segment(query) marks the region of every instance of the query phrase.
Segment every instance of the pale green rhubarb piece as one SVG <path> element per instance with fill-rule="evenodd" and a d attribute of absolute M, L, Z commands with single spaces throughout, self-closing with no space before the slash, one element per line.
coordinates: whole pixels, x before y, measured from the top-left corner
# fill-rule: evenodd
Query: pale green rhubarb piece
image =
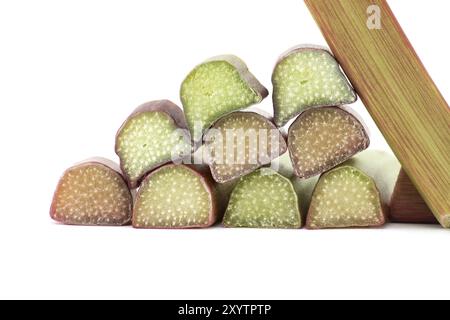
<path fill-rule="evenodd" d="M 205 130 L 209 128 L 214 122 L 223 116 L 231 112 L 246 108 L 254 104 L 260 103 L 268 94 L 267 90 L 249 71 L 245 63 L 238 57 L 231 55 L 225 55 L 212 58 L 194 68 L 182 83 L 180 93 L 181 99 L 192 138 L 196 141 L 200 141 Z"/>
<path fill-rule="evenodd" d="M 290 180 L 279 174 L 274 170 L 267 168 L 261 168 L 254 172 L 241 178 L 232 192 L 228 206 L 225 214 L 223 223 L 225 227 L 269 228 L 300 228 L 302 223 L 299 207 L 299 201 L 296 193 Z"/>
<path fill-rule="evenodd" d="M 74 166 L 65 171 L 59 182 L 54 195 L 50 211 L 51 218 L 61 223 L 73 225 L 121 226 L 131 223 L 132 209 L 132 196 L 124 178 L 121 174 L 118 165 L 108 160 L 100 158 L 96 158 L 81 163 Z"/>
<path fill-rule="evenodd" d="M 341 228 L 358 227 L 375 227 L 384 225 L 385 221 L 385 217 L 379 192 L 373 179 L 358 169 L 350 166 L 341 166 L 330 171 L 322 175 L 314 190 L 307 217 L 306 228 L 311 229 Z"/>
<path fill-rule="evenodd" d="M 362 123 L 353 115 L 349 112 L 339 107 L 326 107 L 320 108 L 310 109 L 302 113 L 289 128 L 288 139 L 288 146 L 295 174 L 301 178 L 309 178 L 320 174 L 333 168 L 349 159 L 356 154 L 368 148 L 370 142 L 369 137 Z"/>
<path fill-rule="evenodd" d="M 205 135 L 205 144 L 209 163 L 213 177 L 217 182 L 222 183 L 227 182 L 245 175 L 255 170 L 264 165 L 268 164 L 274 159 L 285 153 L 287 149 L 286 143 L 281 133 L 269 119 L 259 114 L 252 112 L 233 112 L 217 121 Z"/>
<path fill-rule="evenodd" d="M 209 170 L 197 169 L 183 165 L 168 164 L 149 174 L 143 181 L 136 198 L 133 217 L 133 226 L 136 228 L 160 228 L 164 229 L 197 228 L 208 227 L 214 224 L 217 220 L 219 214 L 216 196 Z"/>
<path fill-rule="evenodd" d="M 119 157 L 122 170 L 131 188 L 136 188 L 147 173 L 156 168 L 166 163 L 179 160 L 189 155 L 192 150 L 191 141 L 184 116 L 182 110 L 175 104 L 167 100 L 160 100 L 147 103 L 137 108 L 128 118 L 119 130 L 116 137 L 116 152 Z"/>
<path fill-rule="evenodd" d="M 272 78 L 273 88 L 273 100 L 275 119 L 275 124 L 280 127 L 286 124 L 288 121 L 307 109 L 313 107 L 336 106 L 355 102 L 357 98 L 356 94 L 334 57 L 328 50 L 314 47 L 297 47 L 289 51 L 280 58 L 274 70 Z"/>

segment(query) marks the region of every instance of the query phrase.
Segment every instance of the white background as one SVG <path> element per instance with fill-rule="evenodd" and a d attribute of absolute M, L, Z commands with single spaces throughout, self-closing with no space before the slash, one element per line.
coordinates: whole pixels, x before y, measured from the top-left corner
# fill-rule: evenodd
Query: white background
<path fill-rule="evenodd" d="M 390 225 L 382 229 L 318 231 L 292 230 L 239 230 L 216 228 L 205 230 L 175 231 L 134 230 L 130 228 L 87 228 L 56 225 L 49 219 L 48 212 L 53 192 L 62 170 L 80 160 L 97 155 L 116 159 L 113 150 L 115 133 L 128 113 L 145 101 L 168 98 L 179 104 L 178 91 L 182 79 L 196 64 L 211 56 L 224 53 L 234 53 L 245 60 L 255 75 L 269 88 L 272 68 L 279 54 L 294 45 L 304 43 L 326 44 L 302 0 L 220 0 L 98 1 L 0 0 L 0 93 L 1 175 L 0 234 L 0 298 L 231 298 L 235 299 L 328 298 L 450 298 L 450 234 L 438 226 Z M 448 36 L 450 3 L 442 0 L 416 1 L 391 0 L 390 4 L 443 94 L 450 99 L 450 73 Z M 386 148 L 386 143 L 360 103 L 354 107 L 364 116 L 372 130 L 372 148 Z M 262 105 L 270 112 L 271 104 L 268 98 Z"/>

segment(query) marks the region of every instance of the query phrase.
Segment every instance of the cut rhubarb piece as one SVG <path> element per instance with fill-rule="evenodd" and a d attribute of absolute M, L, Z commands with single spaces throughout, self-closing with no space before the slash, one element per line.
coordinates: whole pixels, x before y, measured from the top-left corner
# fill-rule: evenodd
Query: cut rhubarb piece
<path fill-rule="evenodd" d="M 259 114 L 252 112 L 234 112 L 218 120 L 205 135 L 205 145 L 207 150 L 208 162 L 210 166 L 213 177 L 217 182 L 222 183 L 230 181 L 243 176 L 255 170 L 264 165 L 268 164 L 274 159 L 285 153 L 287 149 L 286 143 L 281 133 L 269 119 Z"/>
<path fill-rule="evenodd" d="M 242 60 L 235 56 L 229 55 L 225 55 L 212 58 L 196 67 L 187 77 L 182 84 L 180 94 L 189 127 L 194 141 L 200 141 L 205 130 L 221 117 L 233 111 L 239 110 L 261 102 L 268 94 L 267 90 L 249 71 L 246 65 Z"/>
<path fill-rule="evenodd" d="M 401 164 L 393 154 L 384 151 L 374 150 L 367 150 L 345 162 L 345 164 L 357 168 L 374 179 L 381 196 L 383 207 L 388 214 L 390 222 L 411 223 L 438 223 L 436 219 L 415 187 L 404 170 L 401 168 Z"/>
<path fill-rule="evenodd" d="M 373 179 L 361 171 L 353 167 L 347 166 L 343 166 L 334 169 L 324 174 L 320 179 L 315 188 L 308 213 L 306 225 L 308 229 L 343 228 L 356 227 L 375 227 L 384 225 L 385 219 L 379 192 Z"/>
<path fill-rule="evenodd" d="M 61 223 L 73 225 L 123 226 L 130 223 L 132 214 L 132 195 L 117 165 L 106 159 L 98 158 L 86 161 L 72 167 L 65 172 L 60 180 L 56 189 L 50 211 L 51 218 Z"/>
<path fill-rule="evenodd" d="M 138 193 L 135 204 L 133 219 L 133 226 L 136 228 L 155 228 L 168 229 L 199 228 L 212 226 L 217 221 L 219 213 L 215 190 L 212 184 L 212 179 L 208 170 L 199 170 L 183 165 L 168 164 L 156 170 L 148 175 L 143 181 Z"/>
<path fill-rule="evenodd" d="M 191 142 L 183 112 L 178 106 L 167 100 L 160 100 L 147 103 L 139 107 L 132 113 L 119 130 L 116 137 L 116 152 L 120 159 L 121 167 L 128 182 L 131 188 L 136 188 L 147 173 L 156 168 L 172 161 L 177 161 L 190 154 L 192 150 Z"/>
<path fill-rule="evenodd" d="M 262 168 L 240 179 L 232 193 L 230 199 L 225 215 L 223 223 L 225 227 L 267 228 L 300 228 L 302 223 L 299 207 L 299 201 L 291 181 L 270 168 Z"/>
<path fill-rule="evenodd" d="M 381 200 L 386 213 L 390 205 L 393 192 L 401 167 L 401 165 L 395 156 L 391 153 L 379 150 L 366 150 L 353 157 L 344 163 L 344 165 L 354 167 L 360 170 L 373 179 L 380 193 Z"/>
<path fill-rule="evenodd" d="M 272 78 L 273 87 L 274 87 L 273 99 L 275 119 L 275 124 L 280 127 L 286 124 L 290 120 L 306 109 L 313 107 L 334 106 L 353 103 L 357 98 L 356 94 L 334 57 L 328 50 L 314 47 L 296 47 L 285 54 L 280 58 L 275 68 Z"/>
<path fill-rule="evenodd" d="M 311 109 L 302 113 L 290 127 L 288 135 L 288 147 L 296 175 L 301 178 L 309 178 L 322 173 L 344 162 L 359 152 L 366 149 L 370 143 L 368 135 L 363 125 L 355 116 L 341 108 L 335 107 L 326 107 L 324 108 Z"/>

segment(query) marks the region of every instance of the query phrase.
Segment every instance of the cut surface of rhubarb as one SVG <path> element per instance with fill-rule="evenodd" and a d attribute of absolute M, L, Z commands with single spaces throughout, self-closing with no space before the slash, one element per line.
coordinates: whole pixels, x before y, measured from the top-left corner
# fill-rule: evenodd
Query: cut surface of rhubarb
<path fill-rule="evenodd" d="M 268 95 L 268 92 L 250 72 L 244 62 L 236 56 L 227 55 L 212 58 L 196 67 L 187 77 L 183 82 L 181 87 L 180 94 L 187 121 L 192 136 L 195 141 L 199 141 L 204 131 L 212 125 L 219 118 L 233 111 L 239 110 L 260 102 Z"/>
<path fill-rule="evenodd" d="M 262 168 L 241 178 L 232 192 L 223 222 L 224 226 L 229 227 L 266 228 L 300 228 L 302 222 L 299 207 L 299 203 L 297 195 L 290 180 L 286 178 L 269 168 Z"/>
<path fill-rule="evenodd" d="M 297 47 L 282 56 L 276 66 L 272 78 L 274 90 L 273 97 L 275 120 L 276 126 L 282 126 L 306 109 L 313 107 L 334 106 L 352 103 L 356 101 L 357 97 L 352 87 L 335 59 L 329 51 L 321 48 L 309 47 Z"/>
<path fill-rule="evenodd" d="M 53 219 L 64 224 L 77 225 L 94 225 L 117 226 L 125 225 L 131 223 L 132 209 L 132 196 L 128 187 L 124 179 L 115 167 L 106 164 L 106 161 L 94 160 L 90 160 L 69 169 L 65 172 L 60 180 L 54 195 L 50 214 Z"/>
<path fill-rule="evenodd" d="M 308 178 L 322 173 L 344 162 L 359 152 L 364 150 L 368 147 L 370 143 L 368 135 L 363 125 L 355 116 L 341 108 L 335 107 L 326 107 L 307 110 L 302 113 L 290 127 L 288 135 L 288 146 L 295 173 L 299 178 Z"/>
<path fill-rule="evenodd" d="M 185 165 L 180 165 L 168 164 L 158 169 L 150 174 L 144 179 L 137 196 L 134 209 L 133 224 L 134 228 L 191 228 L 206 227 L 210 226 L 216 222 L 217 214 L 214 192 L 210 183 L 205 175 Z"/>
<path fill-rule="evenodd" d="M 379 192 L 373 179 L 354 167 L 343 166 L 334 169 L 324 174 L 320 179 L 314 190 L 310 207 L 308 212 L 307 225 L 307 229 L 315 229 L 380 226 L 386 223 Z"/>
<path fill-rule="evenodd" d="M 205 135 L 206 141 L 205 145 L 212 174 L 215 180 L 220 183 L 227 182 L 245 175 L 272 161 L 287 151 L 287 146 L 282 134 L 270 120 L 259 114 L 252 112 L 234 112 L 217 121 Z"/>
<path fill-rule="evenodd" d="M 184 117 L 180 108 L 169 101 L 159 101 L 151 102 L 140 107 L 128 118 L 119 130 L 116 139 L 116 152 L 120 159 L 122 169 L 131 187 L 136 188 L 146 173 L 163 164 L 180 159 L 190 153 L 191 149 L 190 137 L 186 129 Z"/>

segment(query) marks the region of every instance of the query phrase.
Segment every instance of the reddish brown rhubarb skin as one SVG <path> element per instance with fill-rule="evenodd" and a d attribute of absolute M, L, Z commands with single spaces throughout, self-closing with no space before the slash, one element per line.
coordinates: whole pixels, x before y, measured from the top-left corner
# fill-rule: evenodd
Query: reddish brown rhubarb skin
<path fill-rule="evenodd" d="M 297 119 L 293 122 L 288 131 L 288 138 L 287 136 L 289 154 L 292 160 L 295 175 L 302 179 L 308 179 L 315 176 L 319 175 L 332 169 L 348 160 L 360 152 L 368 148 L 370 144 L 370 139 L 368 134 L 368 130 L 365 124 L 362 120 L 350 107 L 346 106 L 339 106 L 341 107 L 334 106 L 336 107 L 331 107 L 313 108 L 306 110 L 299 115 Z M 316 112 L 320 109 L 321 110 L 335 110 L 340 113 L 346 116 L 352 117 L 355 122 L 360 125 L 360 131 L 362 135 L 362 143 L 350 154 L 336 158 L 335 160 L 328 163 L 324 166 L 322 170 L 317 170 L 312 172 L 308 174 L 301 172 L 296 164 L 299 162 L 298 158 L 295 156 L 292 144 L 292 131 L 296 124 L 303 120 L 301 119 L 312 112 Z"/>
<path fill-rule="evenodd" d="M 256 117 L 266 122 L 270 125 L 272 130 L 279 130 L 279 156 L 283 155 L 287 150 L 286 136 L 277 128 L 273 121 L 273 117 L 266 115 L 264 111 L 258 109 L 254 109 L 254 111 L 236 111 L 228 114 L 224 116 L 215 122 L 208 130 L 204 136 L 208 136 L 208 131 L 215 128 L 219 125 L 226 119 L 234 115 L 243 116 L 247 115 Z M 222 177 L 216 172 L 216 168 L 214 164 L 209 164 L 212 176 L 215 182 L 220 183 L 227 183 L 252 172 L 268 164 L 277 157 L 271 157 L 270 161 L 266 163 L 261 163 L 257 166 L 251 169 L 243 171 L 237 175 L 237 173 L 231 176 L 227 177 Z M 209 148 L 211 143 L 206 142 L 205 145 L 209 153 L 210 152 Z"/>
<path fill-rule="evenodd" d="M 62 176 L 58 184 L 54 194 L 50 210 L 50 217 L 54 220 L 61 223 L 67 224 L 71 224 L 64 221 L 60 219 L 56 216 L 56 204 L 58 193 L 64 178 L 66 174 L 75 169 L 80 168 L 86 166 L 101 166 L 106 168 L 110 170 L 118 176 L 124 182 L 124 187 L 128 188 L 127 186 L 127 182 L 122 173 L 119 165 L 112 161 L 108 159 L 99 157 L 94 157 L 78 163 L 73 166 L 65 171 Z M 131 225 L 132 215 L 133 197 L 131 191 L 127 189 L 129 194 L 130 200 L 129 214 L 127 218 L 121 224 L 117 224 L 117 226 Z M 91 223 L 87 225 L 92 225 Z"/>
<path fill-rule="evenodd" d="M 403 169 L 402 169 L 397 180 L 395 188 L 391 199 L 390 212 L 390 222 L 407 223 L 436 224 L 438 224 L 438 222 L 433 214 Z"/>
<path fill-rule="evenodd" d="M 212 177 L 208 166 L 202 165 L 183 165 L 185 164 L 178 165 L 170 163 L 172 164 L 167 164 L 155 170 L 150 173 L 143 179 L 142 184 L 144 184 L 149 180 L 157 173 L 161 170 L 164 169 L 177 166 L 183 166 L 191 170 L 194 174 L 198 176 L 208 192 L 211 203 L 211 208 L 209 214 L 209 220 L 207 224 L 193 225 L 188 226 L 164 227 L 147 227 L 137 226 L 135 219 L 137 214 L 133 214 L 132 224 L 134 228 L 139 229 L 186 229 L 207 228 L 212 226 L 215 224 L 223 217 L 224 211 L 223 205 L 219 203 L 217 191 L 214 186 L 214 182 Z M 141 198 L 141 188 L 136 195 L 136 202 Z"/>
<path fill-rule="evenodd" d="M 136 108 L 124 122 L 120 128 L 117 132 L 115 142 L 115 152 L 119 157 L 118 146 L 118 139 L 122 131 L 130 120 L 144 113 L 153 112 L 163 112 L 167 114 L 173 121 L 176 127 L 183 130 L 186 135 L 186 141 L 191 141 L 190 135 L 186 120 L 184 114 L 182 110 L 179 106 L 168 100 L 160 100 L 156 101 L 152 101 L 144 104 Z M 145 174 L 139 179 L 135 180 L 130 178 L 126 173 L 124 169 L 124 165 L 121 161 L 120 167 L 125 177 L 128 184 L 131 189 L 136 189 L 140 185 L 142 181 L 145 176 Z M 156 164 L 148 169 L 147 173 L 165 164 L 170 162 L 170 160 Z"/>

